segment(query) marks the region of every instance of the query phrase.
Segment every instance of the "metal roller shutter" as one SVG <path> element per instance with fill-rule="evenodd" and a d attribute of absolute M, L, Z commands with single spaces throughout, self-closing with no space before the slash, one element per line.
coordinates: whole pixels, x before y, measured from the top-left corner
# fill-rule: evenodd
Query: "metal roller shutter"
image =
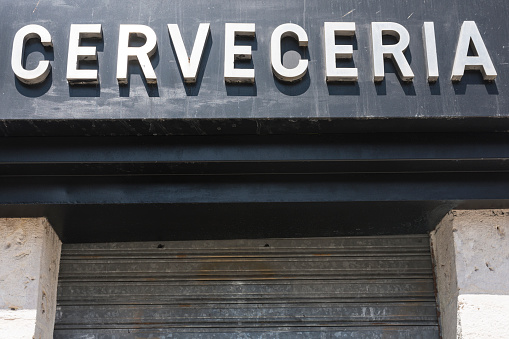
<path fill-rule="evenodd" d="M 305 338 L 439 338 L 428 235 L 410 236 L 205 241 L 146 243 L 73 244 L 63 246 L 58 293 L 58 305 L 54 338 Z"/>

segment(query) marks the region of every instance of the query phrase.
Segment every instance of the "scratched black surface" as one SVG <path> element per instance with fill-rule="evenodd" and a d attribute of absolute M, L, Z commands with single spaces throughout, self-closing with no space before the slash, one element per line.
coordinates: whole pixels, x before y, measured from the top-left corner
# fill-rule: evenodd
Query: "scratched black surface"
<path fill-rule="evenodd" d="M 458 0 L 364 1 L 297 0 L 287 1 L 212 0 L 208 1 L 60 0 L 21 1 L 1 0 L 0 81 L 0 134 L 5 135 L 82 135 L 262 133 L 336 132 L 351 131 L 437 131 L 442 126 L 458 130 L 505 130 L 509 124 L 509 24 L 506 19 L 509 13 L 509 3 L 503 0 L 491 1 Z M 415 81 L 409 84 L 400 82 L 390 61 L 386 62 L 386 79 L 377 85 L 372 82 L 369 30 L 372 21 L 393 21 L 404 25 L 410 33 L 411 41 L 407 54 L 415 75 Z M 147 86 L 136 64 L 130 67 L 130 82 L 128 86 L 118 86 L 115 75 L 119 24 L 145 24 L 155 30 L 158 41 L 158 51 L 152 60 L 158 79 L 158 86 Z M 293 84 L 281 83 L 273 76 L 270 66 L 270 37 L 274 27 L 287 22 L 299 24 L 308 32 L 309 48 L 301 53 L 310 59 L 308 75 L 301 81 Z M 323 45 L 323 25 L 324 21 L 355 21 L 357 26 L 353 64 L 359 68 L 359 82 L 355 84 L 326 84 Z M 69 29 L 71 23 L 101 23 L 103 27 L 103 42 L 86 41 L 98 47 L 99 86 L 69 86 L 65 78 Z M 256 40 L 241 42 L 253 46 L 253 63 L 256 74 L 256 84 L 252 86 L 225 85 L 223 78 L 224 46 L 224 26 L 226 22 L 256 22 Z M 483 82 L 479 72 L 468 72 L 460 83 L 452 83 L 449 79 L 461 22 L 475 19 L 498 72 L 497 80 L 491 83 Z M 16 80 L 10 66 L 10 57 L 13 37 L 17 30 L 27 24 L 40 24 L 49 30 L 53 37 L 54 49 L 45 50 L 37 44 L 28 45 L 27 63 L 30 68 L 43 57 L 50 59 L 53 67 L 49 78 L 41 86 L 27 87 Z M 187 49 L 191 49 L 200 22 L 211 22 L 211 31 L 197 84 L 184 86 L 166 28 L 167 23 L 179 24 Z M 426 80 L 422 41 L 422 25 L 424 21 L 434 21 L 437 38 L 440 78 L 438 83 L 430 85 Z"/>

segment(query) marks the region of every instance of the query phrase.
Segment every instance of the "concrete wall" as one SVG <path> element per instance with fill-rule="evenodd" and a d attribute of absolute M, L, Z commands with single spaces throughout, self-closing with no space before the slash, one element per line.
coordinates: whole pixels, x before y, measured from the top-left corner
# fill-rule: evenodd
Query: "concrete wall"
<path fill-rule="evenodd" d="M 0 338 L 52 338 L 56 306 L 56 295 L 61 243 L 51 226 L 44 218 L 17 218 L 15 219 L 0 219 Z"/>
<path fill-rule="evenodd" d="M 441 315 L 441 325 L 443 338 L 509 338 L 509 210 L 476 210 L 460 211 L 452 211 L 444 218 L 431 235 L 432 247 L 435 263 L 435 270 L 439 303 Z"/>

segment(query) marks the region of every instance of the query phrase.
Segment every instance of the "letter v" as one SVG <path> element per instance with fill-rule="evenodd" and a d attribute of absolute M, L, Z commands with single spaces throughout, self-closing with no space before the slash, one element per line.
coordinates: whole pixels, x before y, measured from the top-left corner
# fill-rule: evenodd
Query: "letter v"
<path fill-rule="evenodd" d="M 168 31 L 173 44 L 183 78 L 186 83 L 195 83 L 197 79 L 197 74 L 206 43 L 210 30 L 210 23 L 200 23 L 192 51 L 191 56 L 189 57 L 186 50 L 179 28 L 177 24 L 168 24 Z"/>

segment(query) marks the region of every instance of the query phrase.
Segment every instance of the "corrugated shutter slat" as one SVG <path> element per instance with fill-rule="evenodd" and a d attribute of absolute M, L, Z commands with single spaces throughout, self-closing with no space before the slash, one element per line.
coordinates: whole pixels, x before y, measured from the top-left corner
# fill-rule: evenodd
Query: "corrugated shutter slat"
<path fill-rule="evenodd" d="M 248 240 L 142 243 L 81 244 L 63 246 L 58 294 L 58 306 L 55 330 L 55 338 L 126 338 L 329 338 L 439 338 L 428 236 L 410 236 Z"/>

